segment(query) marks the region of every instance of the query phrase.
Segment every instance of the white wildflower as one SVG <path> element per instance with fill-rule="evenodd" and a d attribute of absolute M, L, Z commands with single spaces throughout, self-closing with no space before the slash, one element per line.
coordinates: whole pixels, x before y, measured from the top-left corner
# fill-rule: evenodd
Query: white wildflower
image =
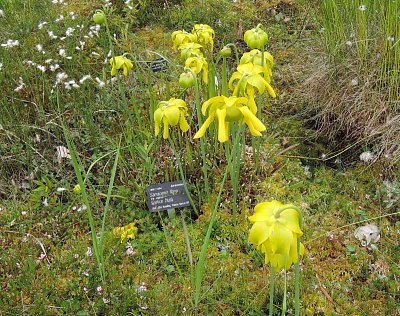
<path fill-rule="evenodd" d="M 48 35 L 50 39 L 56 39 L 59 37 L 55 35 L 53 31 L 48 31 Z"/>
<path fill-rule="evenodd" d="M 90 78 L 92 77 L 89 75 L 84 75 L 79 81 L 80 84 L 84 84 L 83 83 Z"/>
<path fill-rule="evenodd" d="M 64 16 L 62 15 L 61 15 L 53 22 L 57 23 L 63 20 L 64 20 Z"/>
<path fill-rule="evenodd" d="M 42 29 L 44 26 L 48 24 L 49 23 L 45 21 L 41 21 L 38 25 L 38 29 Z"/>
<path fill-rule="evenodd" d="M 76 50 L 81 51 L 79 50 L 83 50 L 86 43 L 83 41 L 79 41 L 80 46 L 76 46 L 76 48 L 75 46 Z"/>
<path fill-rule="evenodd" d="M 4 11 L 0 9 L 0 18 L 2 18 L 6 15 L 4 15 Z"/>
<path fill-rule="evenodd" d="M 17 92 L 21 90 L 25 87 L 25 83 L 23 81 L 22 77 L 19 77 L 19 85 L 13 90 Z"/>
<path fill-rule="evenodd" d="M 95 79 L 98 84 L 98 86 L 100 89 L 104 87 L 105 86 L 105 82 L 101 80 L 97 77 Z"/>
<path fill-rule="evenodd" d="M 63 187 L 60 187 L 56 189 L 56 192 L 60 193 L 67 190 L 67 189 Z"/>
<path fill-rule="evenodd" d="M 387 40 L 390 42 L 394 42 L 395 41 L 395 37 L 393 36 L 388 36 Z"/>
<path fill-rule="evenodd" d="M 75 12 L 71 11 L 70 13 L 69 11 L 69 14 L 72 20 L 75 20 L 76 19 L 76 15 Z"/>
<path fill-rule="evenodd" d="M 58 53 L 61 57 L 66 57 L 66 53 L 65 49 L 60 49 Z"/>
<path fill-rule="evenodd" d="M 92 255 L 92 251 L 91 247 L 87 247 L 86 255 L 87 257 L 91 257 Z"/>
<path fill-rule="evenodd" d="M 101 286 L 97 286 L 96 289 L 96 290 L 98 293 L 102 292 L 102 287 Z"/>
<path fill-rule="evenodd" d="M 68 75 L 67 74 L 62 72 L 63 73 L 57 73 L 56 78 L 56 85 L 57 85 L 64 81 L 68 78 Z"/>
<path fill-rule="evenodd" d="M 18 40 L 14 40 L 8 39 L 6 43 L 1 44 L 1 46 L 7 48 L 11 48 L 19 45 L 20 44 Z"/>
<path fill-rule="evenodd" d="M 38 65 L 37 68 L 38 69 L 43 73 L 46 71 L 46 67 L 42 65 Z"/>
<path fill-rule="evenodd" d="M 1 71 L 3 67 L 3 63 L 0 63 L 0 71 Z"/>
<path fill-rule="evenodd" d="M 68 27 L 65 34 L 66 34 L 67 37 L 71 36 L 75 30 L 74 28 L 70 27 Z"/>
<path fill-rule="evenodd" d="M 111 301 L 103 297 L 102 299 L 104 304 L 109 304 L 110 302 Z"/>
<path fill-rule="evenodd" d="M 131 256 L 134 252 L 133 248 L 130 242 L 127 242 L 126 247 L 126 254 L 127 256 Z"/>
<path fill-rule="evenodd" d="M 55 65 L 50 65 L 50 71 L 54 72 L 56 70 L 61 67 L 59 65 L 59 64 L 53 64 Z"/>
<path fill-rule="evenodd" d="M 22 216 L 26 216 L 27 214 L 27 212 L 26 211 L 22 211 L 21 214 Z"/>
<path fill-rule="evenodd" d="M 325 28 L 323 27 L 322 27 L 319 32 L 322 33 L 326 32 L 325 31 Z"/>
<path fill-rule="evenodd" d="M 364 162 L 369 162 L 373 161 L 376 157 L 372 152 L 368 151 L 361 153 L 359 157 L 360 160 Z"/>
<path fill-rule="evenodd" d="M 38 65 L 34 62 L 29 60 L 24 60 L 23 63 L 28 65 L 31 66 L 35 66 Z"/>
<path fill-rule="evenodd" d="M 360 5 L 358 9 L 363 12 L 364 11 L 366 10 L 366 5 Z"/>
<path fill-rule="evenodd" d="M 94 52 L 91 52 L 91 55 L 96 56 L 100 56 L 100 54 L 96 52 L 92 51 Z"/>
<path fill-rule="evenodd" d="M 87 210 L 87 206 L 84 204 L 83 204 L 75 211 L 79 212 L 86 211 Z"/>
<path fill-rule="evenodd" d="M 45 62 L 45 64 L 49 64 L 54 60 L 50 59 L 46 59 Z"/>

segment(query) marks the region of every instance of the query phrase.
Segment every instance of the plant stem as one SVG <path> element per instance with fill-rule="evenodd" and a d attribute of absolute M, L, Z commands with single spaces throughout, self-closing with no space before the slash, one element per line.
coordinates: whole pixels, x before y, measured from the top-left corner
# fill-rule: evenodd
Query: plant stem
<path fill-rule="evenodd" d="M 271 266 L 270 275 L 270 286 L 269 303 L 269 316 L 273 316 L 274 304 L 274 292 L 275 274 L 274 267 Z"/>
<path fill-rule="evenodd" d="M 196 270 L 195 298 L 195 304 L 196 306 L 200 303 L 201 285 L 204 272 L 206 258 L 206 254 L 208 247 L 213 226 L 218 208 L 221 200 L 222 192 L 224 188 L 225 182 L 226 182 L 232 160 L 233 155 L 231 155 L 225 170 L 223 178 L 220 187 L 216 202 L 215 202 L 213 210 L 211 216 L 209 225 L 202 245 L 201 252 Z M 240 136 L 237 132 L 236 139 Z M 235 138 L 235 142 L 236 146 L 238 143 Z M 235 147 L 234 150 L 238 150 Z"/>
<path fill-rule="evenodd" d="M 190 203 L 192 207 L 196 214 L 196 215 L 200 215 L 199 214 L 197 207 L 195 205 L 187 186 L 185 174 L 183 170 L 182 164 L 179 156 L 176 150 L 175 143 L 173 138 L 172 135 L 169 139 L 174 155 L 178 164 L 178 168 L 180 173 L 181 180 L 183 181 L 185 191 L 188 197 Z"/>
<path fill-rule="evenodd" d="M 204 177 L 205 186 L 206 194 L 209 198 L 210 192 L 208 178 L 208 167 L 206 158 L 205 147 L 204 139 L 200 137 L 200 143 L 202 159 L 203 164 L 202 169 Z M 196 74 L 190 69 L 189 69 L 192 73 L 192 74 L 195 79 L 195 104 L 196 108 L 199 127 L 201 127 L 202 123 L 201 109 L 200 100 L 200 95 L 199 86 Z"/>
<path fill-rule="evenodd" d="M 285 269 L 284 272 L 284 289 L 282 307 L 282 311 L 281 316 L 285 316 L 287 308 L 287 273 Z"/>

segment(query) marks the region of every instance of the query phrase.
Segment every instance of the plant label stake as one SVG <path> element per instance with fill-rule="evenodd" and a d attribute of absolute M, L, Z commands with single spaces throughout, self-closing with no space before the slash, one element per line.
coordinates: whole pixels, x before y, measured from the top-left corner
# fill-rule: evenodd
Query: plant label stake
<path fill-rule="evenodd" d="M 185 187 L 183 181 L 176 181 L 174 182 L 169 182 L 152 185 L 146 188 L 147 195 L 148 199 L 148 207 L 150 212 L 180 208 L 188 207 L 190 203 L 187 193 L 186 195 Z"/>
<path fill-rule="evenodd" d="M 158 58 L 160 59 L 156 59 L 150 62 L 145 63 L 151 68 L 152 72 L 158 72 L 165 71 L 168 67 L 168 62 L 167 60 L 163 58 Z"/>

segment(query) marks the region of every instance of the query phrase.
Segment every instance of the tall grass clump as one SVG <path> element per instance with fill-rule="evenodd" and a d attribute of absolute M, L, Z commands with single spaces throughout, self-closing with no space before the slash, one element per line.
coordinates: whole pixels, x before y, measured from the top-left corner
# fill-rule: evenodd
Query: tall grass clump
<path fill-rule="evenodd" d="M 346 0 L 323 0 L 320 5 L 318 15 L 321 25 L 320 34 L 324 49 L 326 54 L 320 54 L 303 89 L 308 95 L 316 119 L 321 130 L 332 139 L 339 139 L 371 146 L 378 156 L 384 154 L 396 160 L 400 157 L 400 118 L 398 105 L 400 94 L 400 25 L 399 21 L 400 7 L 400 1 Z M 318 104 L 312 100 L 319 100 Z"/>

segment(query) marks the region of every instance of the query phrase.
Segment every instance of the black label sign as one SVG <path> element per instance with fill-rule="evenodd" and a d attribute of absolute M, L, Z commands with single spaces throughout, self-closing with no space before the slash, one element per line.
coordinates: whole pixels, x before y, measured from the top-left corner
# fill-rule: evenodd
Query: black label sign
<path fill-rule="evenodd" d="M 177 181 L 171 182 L 158 184 L 149 186 L 146 190 L 148 199 L 148 205 L 150 212 L 153 212 L 163 210 L 179 208 L 185 207 L 190 205 L 189 199 L 186 193 L 183 181 Z"/>
<path fill-rule="evenodd" d="M 151 62 L 147 62 L 147 64 L 151 69 L 154 72 L 160 72 L 166 70 L 168 67 L 168 62 L 167 60 L 163 58 L 159 58 Z"/>

